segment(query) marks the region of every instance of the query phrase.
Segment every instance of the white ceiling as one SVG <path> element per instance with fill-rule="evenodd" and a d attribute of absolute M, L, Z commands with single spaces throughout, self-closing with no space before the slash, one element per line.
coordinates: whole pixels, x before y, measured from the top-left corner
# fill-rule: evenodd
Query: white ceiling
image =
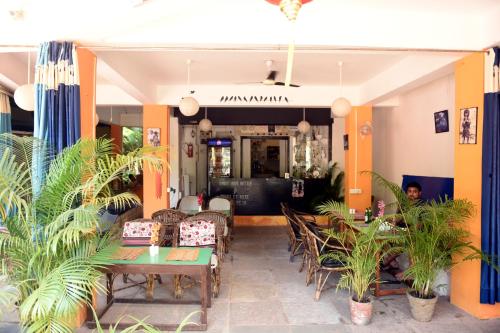
<path fill-rule="evenodd" d="M 291 26 L 277 7 L 263 0 L 148 0 L 137 6 L 138 0 L 0 0 L 0 84 L 12 89 L 26 82 L 26 48 L 33 48 L 41 42 L 49 40 L 73 40 L 83 47 L 89 47 L 98 56 L 98 104 L 177 103 L 179 94 L 184 94 L 187 75 L 186 59 L 192 59 L 191 85 L 213 85 L 202 93 L 205 105 L 214 105 L 222 94 L 266 93 L 277 87 L 262 87 L 256 92 L 242 83 L 262 81 L 268 73 L 265 60 L 274 60 L 273 69 L 279 72 L 277 80 L 283 82 L 286 66 L 286 49 L 292 35 L 296 42 L 293 81 L 303 87 L 294 90 L 296 104 L 311 105 L 327 105 L 335 96 L 331 91 L 338 92 L 338 60 L 344 61 L 343 75 L 344 93 L 359 103 L 371 102 L 398 92 L 404 87 L 450 73 L 453 62 L 471 50 L 480 50 L 500 43 L 500 0 L 314 0 L 301 8 L 293 36 Z M 23 17 L 14 20 L 11 11 L 22 11 Z M 312 102 L 301 96 L 309 94 Z"/>
<path fill-rule="evenodd" d="M 139 68 L 148 81 L 156 85 L 170 85 L 187 84 L 187 59 L 191 59 L 191 84 L 239 84 L 253 82 L 259 82 L 265 79 L 268 73 L 266 60 L 273 60 L 272 69 L 278 71 L 277 81 L 284 81 L 287 61 L 286 51 L 274 52 L 238 51 L 142 51 L 138 52 L 134 51 L 118 52 L 97 52 L 98 56 L 109 60 L 105 61 L 119 72 L 126 72 L 130 70 L 130 64 L 133 63 L 135 68 Z M 296 52 L 294 60 L 293 82 L 302 85 L 337 85 L 339 81 L 339 71 L 338 62 L 343 61 L 343 84 L 348 85 L 357 85 L 369 79 L 405 57 L 405 53 L 387 52 L 361 52 L 357 53 L 349 52 L 306 52 Z M 98 83 L 106 83 L 107 79 L 100 77 Z"/>

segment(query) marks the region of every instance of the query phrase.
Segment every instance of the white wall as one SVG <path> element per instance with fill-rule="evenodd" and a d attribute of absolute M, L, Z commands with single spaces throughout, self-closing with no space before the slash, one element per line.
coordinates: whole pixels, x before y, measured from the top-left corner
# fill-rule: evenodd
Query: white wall
<path fill-rule="evenodd" d="M 181 156 L 179 150 L 179 127 L 178 118 L 174 117 L 171 114 L 170 121 L 170 144 L 169 148 L 170 168 L 170 187 L 175 189 L 175 193 L 170 193 L 170 207 L 176 207 L 177 202 L 179 197 L 180 185 L 180 164 L 179 157 Z"/>
<path fill-rule="evenodd" d="M 343 136 L 345 132 L 345 118 L 335 118 L 332 128 L 332 161 L 338 163 L 338 167 L 342 170 L 345 170 L 345 152 L 343 146 Z"/>
<path fill-rule="evenodd" d="M 401 185 L 403 174 L 426 176 L 449 177 L 454 177 L 454 100 L 455 96 L 453 75 L 449 75 L 417 88 L 399 97 L 400 106 L 391 108 L 374 108 L 373 117 L 373 170 L 391 181 Z M 434 122 L 434 112 L 448 109 L 449 125 L 450 132 L 440 133 L 435 133 Z M 392 201 L 390 195 L 374 183 L 373 192 L 376 199 L 384 199 L 387 203 Z"/>

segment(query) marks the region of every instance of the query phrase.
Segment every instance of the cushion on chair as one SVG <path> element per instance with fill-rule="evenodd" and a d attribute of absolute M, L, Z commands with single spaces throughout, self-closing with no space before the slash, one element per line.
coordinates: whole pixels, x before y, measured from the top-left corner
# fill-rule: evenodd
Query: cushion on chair
<path fill-rule="evenodd" d="M 201 219 L 200 220 L 188 221 L 184 221 L 180 223 L 179 231 L 180 246 L 195 246 L 212 245 L 216 243 L 215 222 Z"/>
<path fill-rule="evenodd" d="M 340 261 L 338 261 L 330 258 L 326 258 L 321 261 L 321 265 L 330 268 L 337 268 L 345 266 L 343 265 L 345 264 Z"/>
<path fill-rule="evenodd" d="M 151 237 L 152 231 L 152 227 L 155 222 L 135 222 L 131 221 L 129 222 L 125 222 L 122 235 L 122 243 L 125 245 L 149 245 Z"/>

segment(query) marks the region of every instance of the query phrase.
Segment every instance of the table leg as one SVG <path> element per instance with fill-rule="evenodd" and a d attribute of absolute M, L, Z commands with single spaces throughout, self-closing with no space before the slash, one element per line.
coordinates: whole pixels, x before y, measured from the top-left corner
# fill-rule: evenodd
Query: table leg
<path fill-rule="evenodd" d="M 210 264 L 208 264 L 206 269 L 207 281 L 207 287 L 206 291 L 207 299 L 207 305 L 210 309 L 211 306 L 212 292 L 212 284 L 211 273 L 212 269 Z"/>
<path fill-rule="evenodd" d="M 207 306 L 210 300 L 210 290 L 209 285 L 210 285 L 209 281 L 211 277 L 208 274 L 209 270 L 205 268 L 201 268 L 200 273 L 201 282 L 200 285 L 201 307 L 202 312 L 200 316 L 201 320 L 200 321 L 202 325 L 207 325 Z M 210 267 L 210 265 L 207 266 Z"/>

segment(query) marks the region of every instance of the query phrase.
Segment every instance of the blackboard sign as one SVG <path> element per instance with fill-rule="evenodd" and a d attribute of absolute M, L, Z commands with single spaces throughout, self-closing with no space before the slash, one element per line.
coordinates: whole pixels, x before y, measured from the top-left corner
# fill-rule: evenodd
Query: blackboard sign
<path fill-rule="evenodd" d="M 235 215 L 281 215 L 280 201 L 286 202 L 291 197 L 292 183 L 291 179 L 271 178 L 255 178 L 253 179 L 211 179 L 209 182 L 209 193 L 210 197 L 221 196 L 232 198 L 235 203 Z"/>

